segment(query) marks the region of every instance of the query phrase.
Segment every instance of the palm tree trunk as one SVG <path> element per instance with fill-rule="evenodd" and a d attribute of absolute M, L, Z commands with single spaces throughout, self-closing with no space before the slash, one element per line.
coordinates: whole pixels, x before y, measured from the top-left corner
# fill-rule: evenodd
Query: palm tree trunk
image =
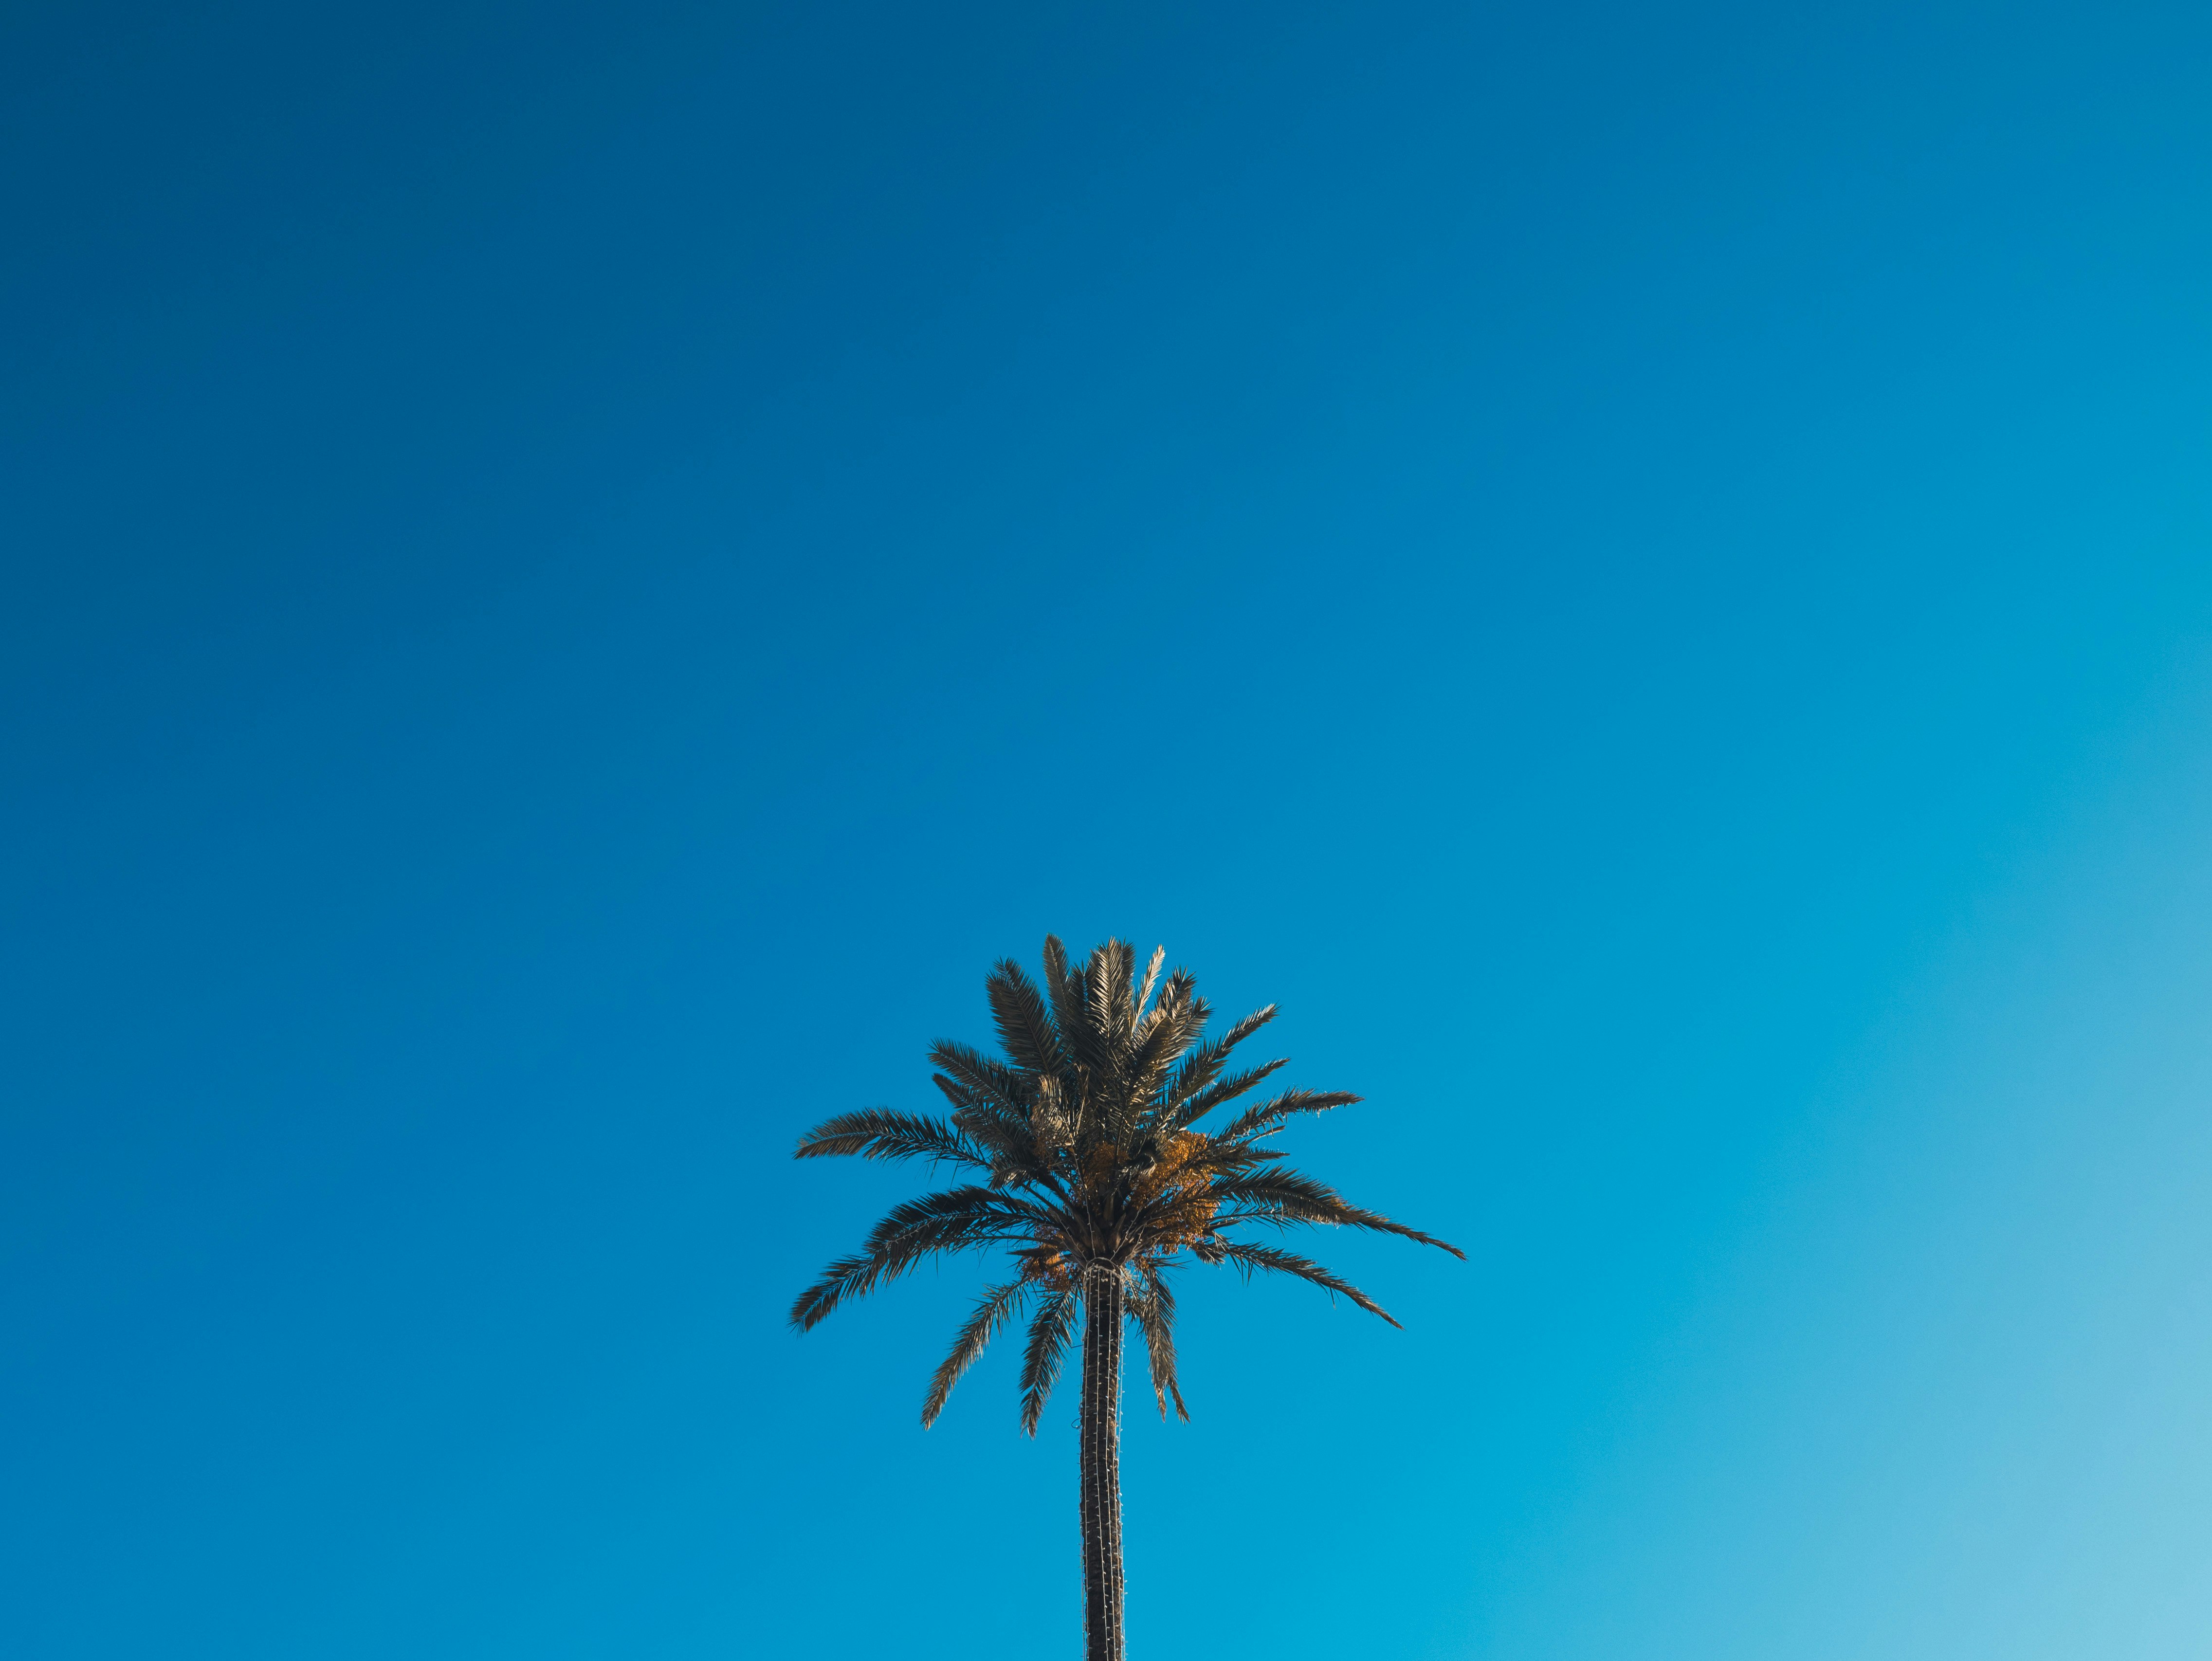
<path fill-rule="evenodd" d="M 1119 1274 L 1110 1269 L 1089 1276 L 1085 1290 L 1084 1367 L 1079 1432 L 1081 1471 L 1079 1486 L 1085 1605 L 1085 1661 L 1124 1661 L 1122 1554 L 1118 1470 L 1118 1408 L 1123 1319 L 1122 1289 Z"/>

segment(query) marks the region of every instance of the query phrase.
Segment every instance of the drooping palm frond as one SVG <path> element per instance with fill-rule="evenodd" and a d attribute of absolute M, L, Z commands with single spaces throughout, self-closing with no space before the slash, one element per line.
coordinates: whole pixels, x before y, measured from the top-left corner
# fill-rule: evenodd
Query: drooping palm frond
<path fill-rule="evenodd" d="M 925 1116 L 898 1113 L 887 1109 L 871 1109 L 833 1116 L 803 1135 L 793 1154 L 799 1159 L 852 1155 L 872 1159 L 930 1159 L 987 1170 L 992 1165 L 988 1153 L 955 1127 Z"/>
<path fill-rule="evenodd" d="M 1082 1303 L 1074 1283 L 1052 1287 L 1031 1323 L 1025 1346 L 1019 1382 L 1021 1395 L 1021 1424 L 1024 1433 L 1035 1437 L 1045 1406 L 1060 1375 Z"/>
<path fill-rule="evenodd" d="M 990 1288 L 957 1331 L 951 1349 L 934 1374 L 921 1410 L 921 1423 L 926 1429 L 935 1422 L 960 1378 L 980 1358 L 995 1333 L 1018 1317 L 1021 1307 L 1036 1289 L 1033 1282 L 1018 1280 Z"/>
<path fill-rule="evenodd" d="M 1179 1390 L 1172 1331 L 1175 1311 L 1174 1296 L 1157 1259 L 1146 1258 L 1131 1266 L 1130 1272 L 1138 1283 L 1125 1293 L 1125 1308 L 1136 1321 L 1146 1342 L 1150 1377 L 1163 1421 L 1166 1416 L 1168 1401 L 1172 1398 L 1178 1417 L 1188 1422 L 1189 1415 Z"/>
<path fill-rule="evenodd" d="M 802 1331 L 811 1329 L 844 1301 L 864 1296 L 885 1281 L 896 1279 L 929 1256 L 982 1245 L 1028 1241 L 1053 1225 L 1041 1208 L 990 1189 L 970 1185 L 907 1202 L 895 1208 L 872 1229 L 859 1252 L 834 1262 L 793 1304 L 789 1322 Z"/>
<path fill-rule="evenodd" d="M 1297 1254 L 1274 1248 L 1239 1243 L 1223 1243 L 1211 1245 L 1200 1253 L 1203 1261 L 1231 1263 L 1249 1275 L 1254 1270 L 1284 1274 L 1319 1287 L 1333 1294 L 1342 1294 L 1358 1307 L 1381 1318 L 1395 1329 L 1401 1323 L 1355 1287 L 1318 1263 Z"/>
<path fill-rule="evenodd" d="M 1321 1224 L 1356 1228 L 1395 1235 L 1441 1249 L 1464 1261 L 1465 1253 L 1449 1243 L 1396 1223 L 1377 1214 L 1349 1205 L 1328 1186 L 1289 1168 L 1279 1166 L 1218 1179 L 1211 1190 L 1218 1203 L 1237 1208 L 1224 1214 L 1223 1222 L 1249 1220 L 1287 1224 Z"/>

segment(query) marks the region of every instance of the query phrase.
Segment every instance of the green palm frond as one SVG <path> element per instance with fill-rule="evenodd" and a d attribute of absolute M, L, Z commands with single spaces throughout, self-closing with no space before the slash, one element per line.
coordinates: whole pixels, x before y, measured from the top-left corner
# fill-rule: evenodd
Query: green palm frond
<path fill-rule="evenodd" d="M 873 1159 L 930 1159 L 933 1161 L 948 1161 L 988 1170 L 991 1165 L 989 1155 L 955 1127 L 926 1116 L 902 1114 L 886 1109 L 872 1109 L 836 1116 L 808 1130 L 799 1140 L 793 1157 L 800 1159 L 840 1156 L 856 1156 Z"/>
<path fill-rule="evenodd" d="M 935 1372 L 921 1411 L 921 1423 L 926 1429 L 935 1422 L 961 1377 L 980 1358 L 996 1333 L 1018 1316 L 1021 1307 L 1035 1290 L 1034 1283 L 1018 1280 L 989 1289 L 957 1333 L 951 1350 Z"/>

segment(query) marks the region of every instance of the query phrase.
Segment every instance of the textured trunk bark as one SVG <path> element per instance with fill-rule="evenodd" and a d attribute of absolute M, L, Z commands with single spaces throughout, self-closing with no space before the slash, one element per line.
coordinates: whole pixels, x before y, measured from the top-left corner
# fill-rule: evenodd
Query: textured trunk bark
<path fill-rule="evenodd" d="M 1123 1317 L 1122 1290 L 1118 1275 L 1093 1275 L 1085 1290 L 1084 1367 L 1079 1434 L 1081 1469 L 1079 1488 L 1085 1603 L 1085 1661 L 1124 1661 L 1121 1540 L 1118 1472 L 1118 1416 Z"/>

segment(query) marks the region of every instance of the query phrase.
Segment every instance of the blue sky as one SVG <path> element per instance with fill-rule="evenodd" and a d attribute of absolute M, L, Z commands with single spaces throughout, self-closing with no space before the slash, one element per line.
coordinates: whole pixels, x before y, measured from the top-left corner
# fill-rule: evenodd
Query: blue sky
<path fill-rule="evenodd" d="M 983 970 L 1044 937 L 1163 942 L 1227 1013 L 1275 1000 L 1296 1080 L 1369 1098 L 1295 1135 L 1298 1162 L 1470 1253 L 1318 1243 L 1407 1323 L 1400 1334 L 1296 1287 L 1187 1281 L 1184 1426 L 1126 1415 L 1133 1653 L 1723 1661 L 2197 1657 L 2212 1629 L 2212 25 L 2186 7 L 1267 7 L 136 6 L 15 7 L 0 40 L 0 1652 L 42 1658 L 958 1656 L 1076 1652 L 1073 1406 L 1020 1438 L 1008 1355 L 990 1357 L 925 1434 L 921 1390 L 978 1273 L 927 1274 L 796 1339 L 783 1311 L 916 1174 L 789 1160 L 799 1129 L 854 1105 L 927 1106 L 926 1043 L 986 1036 Z"/>

